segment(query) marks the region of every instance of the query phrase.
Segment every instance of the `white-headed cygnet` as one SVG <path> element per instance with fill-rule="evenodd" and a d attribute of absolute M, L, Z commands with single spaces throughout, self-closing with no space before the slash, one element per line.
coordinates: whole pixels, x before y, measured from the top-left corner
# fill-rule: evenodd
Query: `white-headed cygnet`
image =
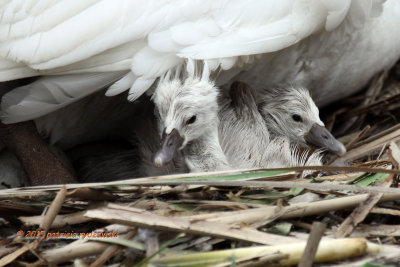
<path fill-rule="evenodd" d="M 206 65 L 201 78 L 195 75 L 195 63 L 189 61 L 187 66 L 188 76 L 182 84 L 177 74 L 171 80 L 168 73 L 159 83 L 153 96 L 153 99 L 159 113 L 161 125 L 163 129 L 162 138 L 162 148 L 154 155 L 154 162 L 157 167 L 164 166 L 172 160 L 177 149 L 182 150 L 187 166 L 191 172 L 201 172 L 230 169 L 219 142 L 218 131 L 219 120 L 218 119 L 218 89 L 209 79 L 209 73 Z"/>
<path fill-rule="evenodd" d="M 319 110 L 310 95 L 309 91 L 303 88 L 298 88 L 290 87 L 288 88 L 282 88 L 270 89 L 263 91 L 263 97 L 260 104 L 260 111 L 263 116 L 272 137 L 279 136 L 287 136 L 293 142 L 303 146 L 310 145 L 319 148 L 326 149 L 341 156 L 345 154 L 346 149 L 342 143 L 333 137 L 333 136 L 325 127 L 319 116 Z"/>

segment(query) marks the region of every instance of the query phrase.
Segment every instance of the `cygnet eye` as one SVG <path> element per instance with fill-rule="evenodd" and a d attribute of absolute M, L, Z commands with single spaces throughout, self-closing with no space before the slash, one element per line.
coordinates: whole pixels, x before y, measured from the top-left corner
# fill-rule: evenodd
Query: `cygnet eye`
<path fill-rule="evenodd" d="M 192 124 L 196 121 L 196 116 L 195 115 L 191 117 L 186 121 L 186 123 L 187 125 Z"/>
<path fill-rule="evenodd" d="M 297 122 L 303 122 L 303 120 L 301 116 L 297 114 L 293 114 L 295 115 L 292 115 L 292 119 Z"/>

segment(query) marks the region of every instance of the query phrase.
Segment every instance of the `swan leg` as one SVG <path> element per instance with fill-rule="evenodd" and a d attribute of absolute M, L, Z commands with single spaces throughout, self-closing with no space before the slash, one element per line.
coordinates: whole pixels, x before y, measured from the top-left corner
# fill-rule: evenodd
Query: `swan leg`
<path fill-rule="evenodd" d="M 56 184 L 73 183 L 77 181 L 72 171 L 68 169 L 64 163 L 51 151 L 50 147 L 40 136 L 33 121 L 28 121 L 19 123 L 11 124 L 6 125 L 0 122 L 0 139 L 18 158 L 29 177 L 31 185 L 43 185 Z"/>

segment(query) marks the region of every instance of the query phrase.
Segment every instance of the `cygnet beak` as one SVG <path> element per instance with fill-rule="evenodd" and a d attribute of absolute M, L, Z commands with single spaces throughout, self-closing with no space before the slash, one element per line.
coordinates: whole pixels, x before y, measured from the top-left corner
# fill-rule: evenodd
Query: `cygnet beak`
<path fill-rule="evenodd" d="M 161 148 L 154 156 L 153 161 L 155 166 L 160 168 L 166 165 L 172 161 L 177 150 L 182 144 L 183 143 L 183 139 L 177 129 L 174 128 L 169 134 L 166 134 L 165 130 L 164 128 L 162 139 L 162 144 Z"/>
<path fill-rule="evenodd" d="M 346 149 L 344 145 L 339 141 L 323 126 L 316 124 L 314 124 L 311 128 L 309 132 L 305 135 L 305 141 L 310 145 L 320 148 L 325 148 L 334 153 L 340 156 L 342 156 L 346 153 Z"/>

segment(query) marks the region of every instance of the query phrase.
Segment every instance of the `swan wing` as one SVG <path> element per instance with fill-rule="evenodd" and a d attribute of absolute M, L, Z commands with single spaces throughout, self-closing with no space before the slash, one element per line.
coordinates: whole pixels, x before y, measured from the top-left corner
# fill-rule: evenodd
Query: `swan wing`
<path fill-rule="evenodd" d="M 184 1 L 156 0 L 149 1 L 129 0 L 98 0 L 76 1 L 63 0 L 45 1 L 31 1 L 14 0 L 1 2 L 0 31 L 0 55 L 1 61 L 20 63 L 43 74 L 63 74 L 67 72 L 87 72 L 112 71 L 131 68 L 132 62 L 137 58 L 160 56 L 159 66 L 167 53 L 152 54 L 145 51 L 148 46 L 147 38 L 150 34 L 182 22 L 188 18 L 184 13 L 187 8 Z M 145 61 L 140 65 L 149 65 L 136 68 L 139 73 L 143 73 L 153 67 Z M 0 72 L 2 81 L 9 79 Z M 195 10 L 195 15 L 200 17 L 201 11 Z M 27 75 L 21 74 L 21 78 Z M 196 4 L 200 6 L 200 1 Z"/>
<path fill-rule="evenodd" d="M 0 58 L 11 63 L 21 63 L 43 74 L 70 71 L 111 71 L 131 68 L 139 76 L 149 76 L 159 75 L 159 69 L 164 69 L 181 62 L 175 59 L 176 56 L 200 59 L 210 59 L 232 57 L 272 52 L 283 49 L 321 30 L 333 30 L 347 17 L 358 23 L 362 23 L 374 9 L 372 4 L 382 1 L 374 0 L 280 0 L 230 0 L 197 1 L 189 0 L 91 0 L 81 1 L 59 0 L 40 0 L 36 1 L 18 0 L 0 2 Z M 173 63 L 162 64 L 165 60 Z M 145 63 L 148 58 L 151 64 Z"/>
<path fill-rule="evenodd" d="M 100 73 L 86 74 L 77 74 L 57 76 L 45 76 L 38 79 L 30 84 L 13 89 L 11 92 L 4 95 L 1 104 L 1 118 L 4 123 L 13 123 L 37 118 L 57 110 L 82 98 L 106 87 L 123 77 L 128 72 L 124 71 L 117 72 Z"/>
<path fill-rule="evenodd" d="M 100 88 L 97 84 L 92 86 L 87 81 L 88 74 L 127 71 L 132 71 L 128 76 L 124 75 L 118 83 L 110 88 L 106 95 L 114 95 L 129 89 L 129 100 L 134 100 L 147 90 L 156 79 L 170 69 L 182 64 L 185 58 L 208 60 L 213 70 L 220 66 L 224 71 L 237 66 L 239 59 L 248 63 L 253 55 L 277 51 L 292 45 L 313 34 L 323 31 L 332 31 L 346 20 L 355 25 L 361 25 L 373 12 L 378 13 L 382 2 L 378 0 L 234 0 L 88 0 L 82 1 L 60 0 L 2 0 L 0 4 L 0 81 L 4 81 L 38 75 L 54 75 L 50 80 L 55 81 L 67 74 L 72 75 L 56 85 L 61 94 L 81 90 L 80 96 L 72 98 L 76 100 L 83 96 Z M 3 98 L 2 111 L 10 116 L 15 112 L 14 106 L 18 106 L 17 110 L 45 105 L 49 99 L 45 97 L 47 93 L 35 93 L 46 80 L 42 80 L 25 91 L 24 98 L 34 93 L 31 101 L 23 101 L 17 87 Z M 72 76 L 84 79 L 80 88 L 73 88 L 67 84 Z M 47 112 L 54 111 L 54 104 L 50 101 L 51 108 Z M 65 105 L 59 100 L 58 108 Z M 65 98 L 66 103 L 71 103 L 71 99 Z M 133 82 L 130 87 L 128 81 Z M 41 114 L 46 112 L 42 109 Z"/>

